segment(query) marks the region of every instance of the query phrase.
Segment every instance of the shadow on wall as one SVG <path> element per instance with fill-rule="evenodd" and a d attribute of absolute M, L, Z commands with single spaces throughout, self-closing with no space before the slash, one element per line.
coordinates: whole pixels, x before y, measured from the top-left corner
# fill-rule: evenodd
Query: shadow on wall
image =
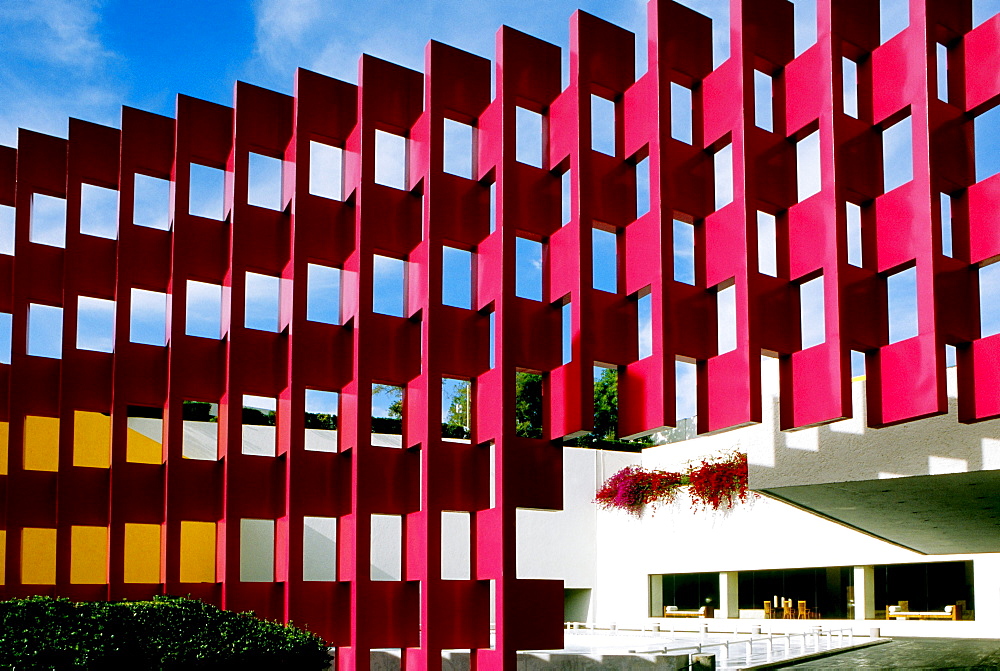
<path fill-rule="evenodd" d="M 740 449 L 748 452 L 750 485 L 753 489 L 862 480 L 874 480 L 906 476 L 931 475 L 1000 469 L 1000 419 L 968 425 L 957 422 L 957 399 L 953 396 L 955 368 L 949 369 L 949 410 L 948 414 L 875 430 L 866 426 L 864 380 L 853 382 L 854 417 L 818 427 L 789 432 L 778 431 L 780 404 L 778 397 L 765 398 L 763 424 L 749 429 L 746 437 L 740 437 Z"/>
<path fill-rule="evenodd" d="M 588 588 L 564 588 L 564 622 L 588 622 L 589 616 L 592 590 Z"/>

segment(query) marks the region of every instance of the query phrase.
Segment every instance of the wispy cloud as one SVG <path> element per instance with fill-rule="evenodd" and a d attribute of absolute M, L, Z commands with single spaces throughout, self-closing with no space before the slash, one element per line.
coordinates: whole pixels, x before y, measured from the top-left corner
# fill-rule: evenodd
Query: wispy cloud
<path fill-rule="evenodd" d="M 76 345 L 79 349 L 103 352 L 112 352 L 114 347 L 114 335 L 115 301 L 83 296 L 79 296 L 78 304 Z"/>
<path fill-rule="evenodd" d="M 99 66 L 113 55 L 103 47 L 96 33 L 99 3 L 88 0 L 38 0 L 30 3 L 3 2 L 0 6 L 0 21 L 6 27 L 1 29 L 4 39 L 4 51 L 41 63 L 56 65 L 64 65 L 79 69 L 91 69 Z"/>
<path fill-rule="evenodd" d="M 100 20 L 100 3 L 90 0 L 44 0 L 28 3 L 5 1 L 0 2 L 0 58 L 4 63 L 0 78 L 0 144 L 15 145 L 19 125 L 42 132 L 65 136 L 68 117 L 76 116 L 104 123 L 114 123 L 118 120 L 123 88 L 110 73 L 117 56 L 102 44 L 97 28 Z"/>
<path fill-rule="evenodd" d="M 794 42 L 796 55 L 803 53 L 817 41 L 817 0 L 792 0 L 794 4 Z"/>
<path fill-rule="evenodd" d="M 494 58 L 495 33 L 504 24 L 563 47 L 568 44 L 569 17 L 577 7 L 637 33 L 637 62 L 645 62 L 645 1 L 609 3 L 604 0 L 578 0 L 540 4 L 526 0 L 514 0 L 504 3 L 474 2 L 455 0 L 426 0 L 417 3 L 363 2 L 345 0 L 335 3 L 324 3 L 317 0 L 258 0 L 254 6 L 256 43 L 253 57 L 245 68 L 245 76 L 261 85 L 285 87 L 295 67 L 305 67 L 346 81 L 356 81 L 358 58 L 365 53 L 414 69 L 423 70 L 425 45 L 432 39 L 487 58 Z M 699 4 L 721 5 L 725 0 L 708 0 Z"/>
<path fill-rule="evenodd" d="M 269 68 L 291 72 L 294 67 L 302 64 L 294 62 L 298 51 L 302 49 L 321 31 L 320 25 L 336 17 L 338 6 L 334 3 L 324 3 L 319 0 L 260 0 L 255 7 L 255 20 L 256 54 L 266 63 Z"/>
<path fill-rule="evenodd" d="M 695 364 L 687 362 L 675 361 L 676 404 L 675 409 L 677 419 L 694 417 L 697 413 L 697 368 Z"/>

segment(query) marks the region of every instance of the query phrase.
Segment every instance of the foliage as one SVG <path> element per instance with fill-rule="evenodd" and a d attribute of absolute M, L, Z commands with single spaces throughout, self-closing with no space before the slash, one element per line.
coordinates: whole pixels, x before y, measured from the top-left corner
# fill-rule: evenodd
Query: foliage
<path fill-rule="evenodd" d="M 604 369 L 594 383 L 594 431 L 571 442 L 573 445 L 597 448 L 639 450 L 651 440 L 647 437 L 631 441 L 620 441 L 617 436 L 618 410 L 618 374 L 616 369 Z M 515 379 L 515 434 L 521 438 L 543 438 L 543 404 L 542 399 L 543 379 L 541 375 L 527 372 L 517 372 Z M 442 436 L 450 438 L 470 438 L 470 382 L 456 380 L 453 393 L 448 401 L 445 420 L 442 425 Z M 402 388 L 388 385 L 374 385 L 373 394 L 386 396 L 393 400 L 388 409 L 389 418 L 374 418 L 373 431 L 377 433 L 399 433 L 402 429 L 397 429 L 391 420 L 400 420 L 402 416 Z M 381 427 L 375 430 L 374 425 Z"/>
<path fill-rule="evenodd" d="M 199 401 L 189 401 L 185 400 L 182 405 L 182 419 L 186 421 L 217 422 L 217 408 L 211 403 Z"/>
<path fill-rule="evenodd" d="M 468 393 L 470 384 L 467 380 L 460 383 L 450 401 L 447 420 L 441 424 L 442 437 L 451 438 L 470 438 L 469 421 Z M 380 384 L 373 387 L 373 395 L 377 396 L 381 395 L 388 397 L 392 401 L 388 407 L 388 417 L 372 417 L 372 433 L 402 434 L 403 391 L 401 387 Z M 336 428 L 336 417 L 332 416 L 333 428 Z M 309 418 L 307 414 L 307 427 L 309 427 Z"/>
<path fill-rule="evenodd" d="M 669 503 L 675 497 L 677 488 L 682 484 L 682 475 L 658 470 L 648 470 L 638 466 L 627 466 L 609 478 L 597 493 L 596 502 L 603 509 L 622 509 L 639 518 L 646 504 Z"/>
<path fill-rule="evenodd" d="M 275 426 L 276 422 L 276 415 L 275 411 L 264 410 L 256 408 L 246 407 L 242 407 L 242 424 L 247 425 Z"/>
<path fill-rule="evenodd" d="M 529 438 L 543 438 L 542 375 L 524 372 L 517 372 L 515 380 L 515 434 L 520 437 Z"/>
<path fill-rule="evenodd" d="M 706 459 L 690 467 L 688 473 L 692 497 L 695 503 L 714 510 L 731 507 L 737 503 L 744 503 L 749 499 L 747 454 L 734 452 L 714 459 Z"/>
<path fill-rule="evenodd" d="M 447 411 L 447 417 L 442 427 L 442 437 L 469 438 L 470 416 L 470 382 L 465 380 L 455 380 L 455 392 L 451 397 Z"/>
<path fill-rule="evenodd" d="M 692 503 L 695 507 L 714 510 L 727 509 L 739 503 L 745 503 L 749 500 L 747 458 L 745 453 L 734 452 L 720 457 L 706 459 L 691 465 L 684 474 L 658 470 L 648 470 L 638 466 L 625 467 L 610 477 L 597 492 L 595 501 L 603 510 L 619 509 L 637 517 L 641 516 L 645 506 L 668 503 L 674 500 L 680 486 L 688 485 Z"/>
<path fill-rule="evenodd" d="M 372 417 L 371 432 L 377 434 L 402 434 L 402 420 L 398 418 L 388 417 Z"/>
<path fill-rule="evenodd" d="M 336 430 L 338 417 L 334 415 L 323 413 L 307 413 L 305 415 L 305 428 L 309 429 L 332 430 Z"/>
<path fill-rule="evenodd" d="M 617 430 L 618 414 L 618 373 L 616 369 L 605 368 L 594 382 L 594 428 L 590 435 L 598 439 L 615 440 L 618 436 Z"/>
<path fill-rule="evenodd" d="M 325 669 L 329 663 L 326 645 L 319 637 L 300 629 L 258 619 L 251 614 L 224 611 L 200 601 L 174 597 L 155 597 L 152 601 L 90 602 L 78 603 L 47 597 L 30 597 L 0 602 L 0 667 L 23 669 L 228 669 Z"/>
<path fill-rule="evenodd" d="M 388 417 L 401 420 L 403 416 L 403 388 L 398 386 L 379 384 L 373 385 L 373 396 L 386 396 L 392 401 L 388 407 Z"/>
<path fill-rule="evenodd" d="M 619 451 L 641 451 L 642 447 L 651 443 L 649 436 L 623 442 L 618 437 L 618 370 L 611 368 L 605 368 L 594 382 L 594 428 L 592 432 L 575 440 L 570 444 L 601 449 L 611 449 Z"/>

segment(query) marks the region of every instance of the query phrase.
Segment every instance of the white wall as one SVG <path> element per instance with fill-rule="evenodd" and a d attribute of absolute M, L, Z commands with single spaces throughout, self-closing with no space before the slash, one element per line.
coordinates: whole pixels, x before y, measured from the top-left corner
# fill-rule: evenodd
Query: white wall
<path fill-rule="evenodd" d="M 592 450 L 565 448 L 564 453 L 564 511 L 548 511 L 521 509 L 517 510 L 517 574 L 519 578 L 563 579 L 567 588 L 588 588 L 594 585 L 596 574 L 596 554 L 598 510 L 593 503 L 597 487 L 608 477 L 630 463 L 636 463 L 638 455 Z"/>
<path fill-rule="evenodd" d="M 853 417 L 823 426 L 788 432 L 778 431 L 777 360 L 764 358 L 762 368 L 764 398 L 763 422 L 758 425 L 694 440 L 704 451 L 713 451 L 736 442 L 749 458 L 751 487 L 765 488 L 858 480 L 872 480 L 902 476 L 928 475 L 1000 469 L 1000 420 L 961 425 L 957 418 L 957 390 L 956 367 L 947 369 L 948 414 L 880 429 L 866 427 L 865 384 L 863 379 L 852 383 Z"/>
<path fill-rule="evenodd" d="M 751 480 L 775 486 L 782 480 L 801 484 L 906 475 L 923 475 L 952 470 L 1000 468 L 1000 421 L 970 426 L 960 425 L 954 414 L 886 429 L 865 429 L 863 416 L 820 428 L 788 433 L 777 431 L 777 407 L 772 394 L 777 388 L 776 365 L 765 365 L 763 424 L 647 449 L 640 455 L 567 449 L 565 460 L 565 512 L 518 511 L 518 576 L 565 579 L 567 587 L 593 587 L 589 619 L 601 622 L 642 622 L 648 614 L 648 575 L 656 574 L 970 560 L 974 562 L 976 623 L 949 623 L 963 628 L 958 633 L 982 635 L 1000 619 L 1000 554 L 960 555 L 924 555 L 895 546 L 771 499 L 760 498 L 725 515 L 694 509 L 683 499 L 636 519 L 623 512 L 598 510 L 591 501 L 603 480 L 629 463 L 677 471 L 707 456 L 737 450 L 750 454 Z M 855 408 L 863 408 L 863 382 L 854 382 Z M 949 369 L 950 392 L 954 395 L 954 371 Z M 897 623 L 928 628 L 931 622 Z M 772 469 L 777 460 L 792 473 Z"/>

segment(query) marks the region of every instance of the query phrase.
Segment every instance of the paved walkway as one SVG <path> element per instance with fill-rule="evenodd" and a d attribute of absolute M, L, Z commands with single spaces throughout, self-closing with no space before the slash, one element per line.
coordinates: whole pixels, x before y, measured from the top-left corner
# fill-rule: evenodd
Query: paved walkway
<path fill-rule="evenodd" d="M 703 635 L 691 632 L 673 632 L 599 631 L 567 630 L 565 637 L 565 649 L 547 653 L 574 654 L 595 659 L 605 656 L 614 657 L 631 653 L 689 654 L 700 652 L 715 654 L 719 671 L 738 670 L 824 652 L 833 648 L 867 643 L 870 639 L 863 637 L 832 636 L 834 637 L 795 634 L 791 636 L 778 636 L 769 644 L 762 635 L 712 633 Z"/>
<path fill-rule="evenodd" d="M 896 669 L 932 669 L 936 670 L 971 669 L 1000 669 L 1000 639 L 902 638 L 894 638 L 891 642 L 859 650 L 837 654 L 810 662 L 781 666 L 780 669 L 877 669 L 886 671 Z"/>

